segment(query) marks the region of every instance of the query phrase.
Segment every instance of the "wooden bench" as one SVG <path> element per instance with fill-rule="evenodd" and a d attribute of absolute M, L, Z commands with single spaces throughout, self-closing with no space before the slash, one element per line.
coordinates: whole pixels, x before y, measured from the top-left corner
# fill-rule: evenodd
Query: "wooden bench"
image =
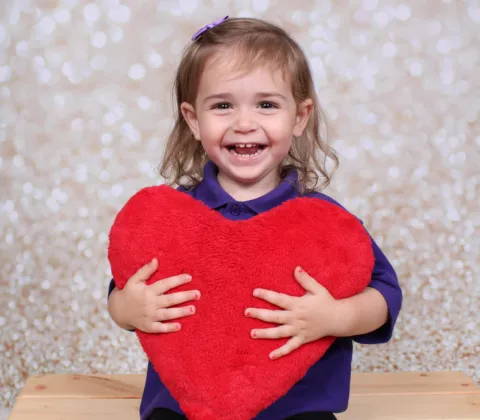
<path fill-rule="evenodd" d="M 449 419 L 463 419 L 476 420 L 480 419 L 480 388 L 465 374 L 458 372 L 435 372 L 433 373 L 357 373 L 353 375 L 350 406 L 347 412 L 337 415 L 339 420 L 384 420 L 419 419 L 426 420 Z M 9 420 L 78 420 L 82 419 L 121 420 L 138 419 L 139 406 L 144 384 L 144 375 L 85 375 L 70 374 L 66 375 L 42 375 L 29 377 L 17 399 Z"/>

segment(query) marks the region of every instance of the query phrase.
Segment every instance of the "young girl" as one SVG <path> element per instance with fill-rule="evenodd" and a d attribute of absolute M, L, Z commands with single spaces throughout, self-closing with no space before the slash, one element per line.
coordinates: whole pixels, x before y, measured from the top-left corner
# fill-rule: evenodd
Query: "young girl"
<path fill-rule="evenodd" d="M 327 158 L 338 164 L 337 158 L 320 133 L 321 113 L 307 59 L 297 44 L 279 27 L 257 19 L 230 19 L 226 18 L 204 27 L 194 35 L 183 56 L 176 75 L 175 88 L 178 113 L 175 126 L 169 137 L 161 170 L 162 175 L 181 190 L 232 220 L 244 220 L 271 209 L 287 200 L 306 195 L 340 205 L 316 190 L 321 180 L 324 187 L 330 183 L 330 177 L 324 165 Z M 279 325 L 275 327 L 252 331 L 252 339 L 291 338 L 288 342 L 270 355 L 272 359 L 284 356 L 304 344 L 325 336 L 339 337 L 327 352 L 287 394 L 258 415 L 256 420 L 311 419 L 336 419 L 333 413 L 347 410 L 351 373 L 352 341 L 369 344 L 389 342 L 401 306 L 402 294 L 394 270 L 376 243 L 372 241 L 376 261 L 369 287 L 361 294 L 338 301 L 299 267 L 294 274 L 307 293 L 301 298 L 279 294 L 272 290 L 255 290 L 254 295 L 282 308 L 275 311 L 245 307 L 245 315 Z M 201 298 L 199 290 L 164 294 L 169 290 L 189 281 L 190 277 L 186 273 L 146 286 L 145 281 L 156 271 L 158 262 L 154 260 L 134 274 L 123 290 L 116 289 L 112 280 L 109 290 L 109 311 L 113 320 L 125 329 L 157 333 L 178 333 L 182 318 L 195 312 L 194 300 Z M 186 419 L 150 362 L 140 411 L 141 419 Z M 169 308 L 187 302 L 187 306 Z"/>

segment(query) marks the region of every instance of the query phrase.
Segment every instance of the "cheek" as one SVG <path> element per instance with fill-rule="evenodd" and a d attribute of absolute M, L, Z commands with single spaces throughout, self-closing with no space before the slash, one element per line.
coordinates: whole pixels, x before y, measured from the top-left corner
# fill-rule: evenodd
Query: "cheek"
<path fill-rule="evenodd" d="M 281 154 L 283 155 L 287 155 L 292 145 L 293 140 L 291 136 L 287 138 L 286 138 L 282 144 L 281 150 Z"/>
<path fill-rule="evenodd" d="M 273 155 L 277 156 L 279 158 L 284 158 L 288 153 L 292 145 L 293 139 L 292 134 L 290 130 L 278 130 L 276 133 L 271 135 L 270 140 L 274 146 L 272 150 Z"/>
<path fill-rule="evenodd" d="M 279 118 L 271 121 L 270 122 L 268 130 L 270 138 L 277 143 L 285 144 L 289 147 L 288 145 L 292 143 L 293 135 L 294 123 L 287 118 Z"/>
<path fill-rule="evenodd" d="M 199 127 L 200 133 L 202 140 L 211 141 L 218 141 L 222 137 L 225 130 L 224 125 L 224 121 L 216 116 L 207 114 L 202 116 L 199 120 Z"/>

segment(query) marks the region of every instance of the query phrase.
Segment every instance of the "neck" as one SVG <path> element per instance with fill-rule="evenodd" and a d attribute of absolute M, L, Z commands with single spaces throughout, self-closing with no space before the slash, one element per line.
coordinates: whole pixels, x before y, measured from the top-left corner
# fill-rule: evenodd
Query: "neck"
<path fill-rule="evenodd" d="M 226 176 L 221 172 L 218 173 L 217 179 L 222 188 L 232 197 L 237 201 L 243 202 L 258 198 L 270 192 L 278 186 L 280 179 L 276 171 L 272 171 L 271 173 L 257 182 L 247 183 L 240 183 Z"/>

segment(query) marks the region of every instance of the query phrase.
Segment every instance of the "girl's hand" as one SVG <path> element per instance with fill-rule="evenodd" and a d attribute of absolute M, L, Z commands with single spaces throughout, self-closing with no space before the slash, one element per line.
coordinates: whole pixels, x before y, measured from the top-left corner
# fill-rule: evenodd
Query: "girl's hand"
<path fill-rule="evenodd" d="M 341 304 L 331 296 L 327 289 L 318 283 L 298 266 L 294 273 L 297 280 L 306 291 L 305 296 L 297 297 L 257 288 L 254 292 L 254 296 L 264 300 L 283 309 L 281 310 L 272 310 L 256 308 L 248 308 L 245 312 L 245 316 L 281 325 L 277 327 L 251 330 L 251 336 L 255 339 L 274 339 L 291 337 L 287 343 L 270 354 L 271 360 L 287 355 L 302 345 L 316 340 L 326 336 L 336 336 L 341 320 Z"/>
<path fill-rule="evenodd" d="M 115 288 L 109 298 L 109 309 L 112 319 L 119 325 L 127 329 L 137 329 L 147 333 L 166 333 L 178 331 L 181 327 L 178 322 L 174 323 L 164 322 L 195 314 L 195 306 L 193 305 L 171 308 L 170 307 L 200 298 L 200 292 L 196 290 L 185 291 L 166 295 L 165 293 L 174 288 L 191 281 L 191 276 L 184 274 L 171 277 L 146 286 L 146 282 L 156 270 L 159 262 L 154 258 L 150 263 L 139 269 L 127 282 L 122 290 Z"/>

